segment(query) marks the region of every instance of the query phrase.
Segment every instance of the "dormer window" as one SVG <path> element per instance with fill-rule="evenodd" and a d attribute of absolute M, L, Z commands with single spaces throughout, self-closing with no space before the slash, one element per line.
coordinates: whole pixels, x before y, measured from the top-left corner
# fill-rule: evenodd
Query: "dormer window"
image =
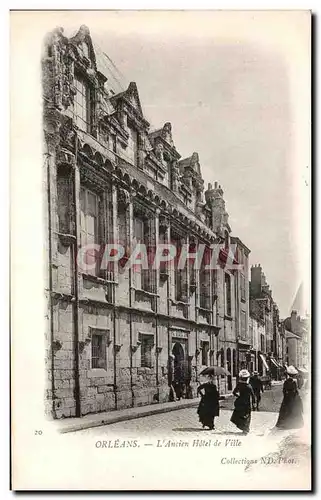
<path fill-rule="evenodd" d="M 138 135 L 137 130 L 131 127 L 129 129 L 128 151 L 128 155 L 131 162 L 136 166 L 138 162 Z"/>
<path fill-rule="evenodd" d="M 91 96 L 90 87 L 87 80 L 80 74 L 75 74 L 75 82 L 76 94 L 74 100 L 73 113 L 75 122 L 78 127 L 82 130 L 90 133 L 91 129 Z"/>

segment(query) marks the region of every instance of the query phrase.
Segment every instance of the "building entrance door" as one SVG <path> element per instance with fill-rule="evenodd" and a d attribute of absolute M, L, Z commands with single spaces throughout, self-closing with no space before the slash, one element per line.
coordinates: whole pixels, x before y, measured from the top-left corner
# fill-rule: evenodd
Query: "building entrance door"
<path fill-rule="evenodd" d="M 187 373 L 186 358 L 187 358 L 186 353 L 186 342 L 177 341 L 177 342 L 173 341 L 172 353 L 174 357 L 174 379 L 173 384 L 177 399 L 180 399 L 185 396 L 186 382 Z"/>

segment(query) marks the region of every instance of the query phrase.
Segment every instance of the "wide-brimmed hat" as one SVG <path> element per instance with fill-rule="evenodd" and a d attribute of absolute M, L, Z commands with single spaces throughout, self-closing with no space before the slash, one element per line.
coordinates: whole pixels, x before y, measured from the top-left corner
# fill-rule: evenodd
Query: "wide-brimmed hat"
<path fill-rule="evenodd" d="M 248 370 L 244 369 L 240 371 L 239 374 L 239 378 L 245 378 L 243 379 L 250 377 L 250 372 L 249 374 Z"/>
<path fill-rule="evenodd" d="M 287 369 L 287 373 L 290 375 L 296 375 L 298 374 L 298 370 L 292 365 L 290 366 L 288 366 Z"/>

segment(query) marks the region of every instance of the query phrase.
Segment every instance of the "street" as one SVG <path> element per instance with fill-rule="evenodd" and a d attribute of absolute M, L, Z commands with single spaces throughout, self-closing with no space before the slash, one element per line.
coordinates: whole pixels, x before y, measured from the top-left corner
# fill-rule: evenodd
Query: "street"
<path fill-rule="evenodd" d="M 282 389 L 283 383 L 281 383 L 276 385 L 272 385 L 273 388 L 265 390 L 263 394 L 261 394 L 260 411 L 269 412 L 279 412 L 280 407 L 282 400 Z M 235 397 L 230 397 L 223 401 L 222 400 L 221 408 L 224 409 L 232 410 L 233 408 Z"/>
<path fill-rule="evenodd" d="M 183 435 L 191 437 L 200 435 L 204 437 L 215 434 L 219 435 L 226 434 L 242 434 L 230 421 L 231 411 L 233 409 L 234 397 L 230 397 L 221 402 L 221 407 L 220 416 L 215 419 L 215 431 L 203 430 L 198 420 L 198 416 L 195 408 L 190 408 L 164 413 L 99 427 L 77 431 L 77 435 L 82 435 L 94 434 L 98 436 L 104 435 L 133 436 L 138 434 L 147 435 L 157 435 L 176 436 L 180 439 Z M 272 389 L 264 392 L 262 398 L 261 411 L 257 412 L 252 412 L 251 434 L 261 436 L 269 430 L 273 428 L 276 422 L 282 398 L 282 385 L 274 385 Z"/>
<path fill-rule="evenodd" d="M 196 407 L 191 407 L 82 430 L 69 433 L 70 446 L 82 439 L 85 454 L 81 460 L 85 460 L 85 455 L 95 450 L 101 461 L 108 461 L 108 457 L 114 457 L 108 464 L 108 468 L 115 465 L 115 471 L 125 459 L 126 466 L 122 466 L 124 483 L 140 479 L 145 487 L 149 478 L 153 478 L 151 489 L 161 488 L 175 480 L 187 488 L 195 482 L 195 472 L 193 464 L 198 468 L 203 487 L 228 489 L 243 484 L 246 489 L 250 483 L 269 489 L 272 476 L 273 485 L 288 488 L 288 477 L 294 472 L 291 484 L 294 488 L 296 483 L 301 487 L 303 483 L 309 484 L 311 451 L 307 417 L 303 429 L 296 431 L 280 431 L 274 429 L 282 396 L 282 384 L 274 386 L 263 394 L 262 407 L 270 411 L 252 412 L 250 433 L 245 437 L 230 421 L 234 397 L 222 402 L 220 414 L 215 420 L 215 430 L 203 429 L 199 422 Z M 225 464 L 230 468 L 233 480 L 230 484 L 224 468 Z M 223 472 L 214 476 L 210 467 Z M 177 468 L 181 470 L 181 480 L 177 475 Z M 142 469 L 140 463 L 145 463 Z M 156 485 L 155 478 L 159 481 Z"/>

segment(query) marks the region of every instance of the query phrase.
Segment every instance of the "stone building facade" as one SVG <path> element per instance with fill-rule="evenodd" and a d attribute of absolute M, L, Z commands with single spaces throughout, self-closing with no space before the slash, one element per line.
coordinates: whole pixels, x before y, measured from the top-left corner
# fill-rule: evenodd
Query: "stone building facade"
<path fill-rule="evenodd" d="M 278 307 L 273 298 L 272 292 L 264 274 L 261 265 L 259 264 L 251 267 L 250 294 L 250 315 L 252 319 L 253 330 L 256 322 L 260 330 L 264 329 L 264 334 L 261 330 L 261 340 L 259 345 L 257 370 L 262 374 L 269 373 L 275 379 L 279 379 L 284 370 L 285 358 L 285 336 L 281 326 Z"/>
<path fill-rule="evenodd" d="M 46 339 L 47 387 L 46 398 L 47 414 L 60 418 L 166 401 L 173 397 L 173 387 L 179 380 L 183 398 L 195 396 L 201 370 L 207 366 L 220 364 L 230 371 L 230 378 L 221 379 L 221 391 L 230 390 L 249 345 L 249 284 L 248 267 L 249 249 L 237 238 L 231 235 L 222 187 L 216 183 L 205 190 L 198 153 L 182 158 L 175 145 L 172 127 L 169 122 L 158 130 L 150 131 L 150 125 L 144 116 L 136 84 L 131 82 L 126 90 L 113 88 L 106 72 L 106 66 L 94 46 L 88 29 L 83 25 L 73 38 L 65 37 L 62 29 L 57 29 L 47 36 L 42 60 L 43 88 L 45 219 L 48 237 L 46 293 L 48 304 Z M 178 269 L 177 260 L 165 262 L 155 269 L 149 260 L 160 244 L 173 245 L 186 264 L 183 269 Z M 148 249 L 148 269 L 129 265 L 139 243 Z M 206 257 L 211 260 L 218 244 L 217 267 L 206 271 L 205 259 L 197 266 L 199 245 L 204 245 Z M 123 256 L 107 254 L 114 262 L 103 268 L 101 263 L 105 255 L 106 244 L 124 249 Z"/>
<path fill-rule="evenodd" d="M 283 331 L 286 341 L 286 363 L 289 365 L 293 365 L 299 368 L 308 369 L 310 364 L 309 335 L 309 318 L 302 318 L 296 311 L 292 311 L 290 317 L 286 318 L 283 323 Z"/>
<path fill-rule="evenodd" d="M 249 320 L 251 344 L 252 355 L 248 367 L 251 371 L 255 370 L 260 372 L 260 374 L 265 376 L 267 372 L 268 365 L 266 360 L 266 365 L 264 362 L 266 358 L 264 354 L 265 352 L 265 326 L 264 321 L 262 321 L 258 318 L 250 314 Z"/>

